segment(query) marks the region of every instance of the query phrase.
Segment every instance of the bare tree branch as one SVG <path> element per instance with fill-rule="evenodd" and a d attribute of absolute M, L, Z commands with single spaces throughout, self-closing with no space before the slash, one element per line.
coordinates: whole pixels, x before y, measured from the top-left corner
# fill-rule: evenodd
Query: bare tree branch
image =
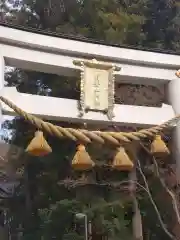
<path fill-rule="evenodd" d="M 159 178 L 159 179 L 161 183 L 161 184 L 165 190 L 172 199 L 173 208 L 175 212 L 178 223 L 180 226 L 180 217 L 177 203 L 175 195 L 166 185 L 164 181 L 161 177 L 159 171 L 158 165 L 156 160 L 154 156 L 153 158 L 153 161 L 156 169 L 156 173 Z"/>
<path fill-rule="evenodd" d="M 125 181 L 113 182 L 104 182 L 100 183 L 94 182 L 87 182 L 82 180 L 78 180 L 66 179 L 58 182 L 58 185 L 61 186 L 66 186 L 70 188 L 74 188 L 78 186 L 84 186 L 89 185 L 109 187 L 121 190 L 128 190 L 129 192 L 129 185 L 130 183 L 134 183 L 141 189 L 142 189 L 147 192 L 146 188 L 140 184 L 136 181 L 129 180 Z"/>
<path fill-rule="evenodd" d="M 152 204 L 154 208 L 157 215 L 157 216 L 162 228 L 167 235 L 173 240 L 177 240 L 177 239 L 174 235 L 170 233 L 168 229 L 166 227 L 163 221 L 159 211 L 156 205 L 156 204 L 153 199 L 150 191 L 148 183 L 146 179 L 146 177 L 143 172 L 141 166 L 139 159 L 137 157 L 137 162 L 138 166 L 137 168 L 139 171 L 143 179 L 147 192 L 147 193 Z"/>
<path fill-rule="evenodd" d="M 161 184 L 165 190 L 172 199 L 173 208 L 175 212 L 178 223 L 180 226 L 180 216 L 178 207 L 175 195 L 174 194 L 166 185 L 163 179 L 161 178 L 158 165 L 156 160 L 154 156 L 152 158 L 155 168 L 156 172 L 156 176 L 157 175 L 159 179 Z M 150 154 L 149 150 L 141 143 L 141 145 L 145 151 L 149 154 Z"/>

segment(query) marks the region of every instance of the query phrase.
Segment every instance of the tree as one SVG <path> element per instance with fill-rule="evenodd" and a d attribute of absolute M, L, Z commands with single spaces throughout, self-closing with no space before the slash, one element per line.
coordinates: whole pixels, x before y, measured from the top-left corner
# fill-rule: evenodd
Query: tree
<path fill-rule="evenodd" d="M 99 236 L 103 234 L 108 234 L 110 239 L 119 239 L 123 234 L 123 239 L 131 239 L 131 230 L 132 206 L 122 193 L 117 192 L 116 188 L 100 185 L 106 181 L 114 183 L 126 179 L 127 175 L 107 171 L 103 168 L 98 169 L 94 172 L 87 174 L 90 182 L 94 180 L 93 184 L 87 184 L 82 188 L 78 182 L 82 178 L 81 174 L 71 172 L 70 162 L 75 151 L 75 144 L 65 140 L 61 141 L 52 137 L 46 136 L 53 149 L 53 154 L 43 158 L 25 157 L 24 161 L 27 165 L 21 167 L 25 178 L 22 182 L 21 194 L 17 196 L 17 200 L 13 206 L 9 202 L 11 218 L 16 219 L 24 228 L 23 239 L 29 239 L 33 237 L 39 240 L 42 235 L 46 240 L 50 238 L 68 240 L 77 240 L 82 239 L 83 233 L 81 226 L 76 230 L 74 215 L 78 212 L 85 212 L 92 221 L 93 225 L 93 236 Z M 12 22 L 20 25 L 69 34 L 101 40 L 109 43 L 142 46 L 158 47 L 172 49 L 178 49 L 179 45 L 175 42 L 179 37 L 176 27 L 179 22 L 178 1 L 171 1 L 126 0 L 122 1 L 110 0 L 73 1 L 69 0 L 63 1 L 53 0 L 49 1 L 41 0 L 25 0 L 21 1 L 1 1 L 3 21 Z M 79 80 L 66 78 L 66 77 L 28 71 L 23 71 L 19 69 L 15 69 L 5 75 L 9 86 L 16 86 L 19 91 L 34 94 L 79 99 Z M 33 136 L 35 129 L 19 117 L 4 126 L 13 130 L 12 142 L 25 148 Z M 152 210 L 148 204 L 148 199 L 140 192 L 142 211 L 146 216 L 147 226 L 150 230 L 151 239 L 158 239 L 166 236 L 158 224 L 154 224 L 155 220 L 147 221 Z M 109 149 L 107 154 L 103 148 L 103 155 L 101 161 L 111 159 Z M 19 216 L 18 212 L 22 212 L 26 209 L 24 213 L 29 221 L 24 222 L 24 215 Z M 69 123 L 57 123 L 68 127 Z M 8 2 L 13 4 L 14 8 L 9 7 Z M 93 149 L 93 155 L 98 150 Z M 67 184 L 69 177 L 71 181 Z"/>
<path fill-rule="evenodd" d="M 144 31 L 146 35 L 146 37 L 145 44 L 150 47 L 155 48 L 163 49 L 174 50 L 174 43 L 176 38 L 179 34 L 175 25 L 174 22 L 177 21 L 179 13 L 178 6 L 178 1 L 173 0 L 173 1 L 169 0 L 161 1 L 152 1 L 148 0 L 147 6 L 146 17 L 147 17 L 146 22 L 144 26 Z"/>

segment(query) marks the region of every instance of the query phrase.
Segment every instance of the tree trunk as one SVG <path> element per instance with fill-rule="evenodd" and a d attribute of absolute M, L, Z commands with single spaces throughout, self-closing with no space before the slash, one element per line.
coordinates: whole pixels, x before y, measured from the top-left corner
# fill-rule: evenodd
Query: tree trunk
<path fill-rule="evenodd" d="M 133 210 L 132 227 L 133 235 L 133 239 L 136 240 L 143 240 L 142 222 L 142 220 L 140 212 L 138 205 L 138 202 L 136 196 L 136 183 L 137 179 L 136 172 L 136 159 L 137 149 L 134 148 L 131 153 L 132 157 L 132 158 L 134 161 L 134 167 L 133 171 L 129 174 L 130 186 L 130 193 L 132 198 Z"/>

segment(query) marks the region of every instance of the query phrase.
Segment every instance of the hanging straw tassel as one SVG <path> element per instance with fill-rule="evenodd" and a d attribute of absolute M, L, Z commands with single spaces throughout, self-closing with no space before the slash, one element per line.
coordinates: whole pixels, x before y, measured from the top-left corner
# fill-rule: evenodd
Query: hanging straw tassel
<path fill-rule="evenodd" d="M 122 147 L 119 147 L 113 161 L 112 168 L 120 171 L 131 171 L 133 169 L 134 165 L 133 163 L 126 152 L 124 148 L 124 147 L 120 146 Z"/>
<path fill-rule="evenodd" d="M 170 153 L 168 148 L 165 143 L 162 139 L 160 135 L 156 135 L 154 140 L 153 141 L 151 145 L 151 153 L 156 156 L 158 157 L 162 157 L 169 154 Z"/>
<path fill-rule="evenodd" d="M 93 168 L 95 164 L 92 160 L 90 156 L 86 150 L 85 146 L 81 144 L 79 145 L 78 145 L 76 154 L 75 155 L 72 161 L 72 166 L 74 170 L 84 171 L 85 170 L 89 170 Z"/>
<path fill-rule="evenodd" d="M 26 153 L 27 151 L 30 155 L 37 156 L 44 156 L 52 152 L 52 149 L 51 148 L 45 139 L 43 135 L 43 132 L 41 131 L 36 131 L 35 134 L 34 138 L 32 139 L 30 143 L 26 149 Z"/>

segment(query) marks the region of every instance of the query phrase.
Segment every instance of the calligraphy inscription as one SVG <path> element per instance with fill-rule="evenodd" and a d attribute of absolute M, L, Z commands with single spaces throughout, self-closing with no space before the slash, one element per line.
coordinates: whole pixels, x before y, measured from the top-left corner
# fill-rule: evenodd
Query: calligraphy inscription
<path fill-rule="evenodd" d="M 102 113 L 106 114 L 109 120 L 112 120 L 114 116 L 113 110 L 114 106 L 114 84 L 115 78 L 114 71 L 120 71 L 121 68 L 112 64 L 102 63 L 98 62 L 95 58 L 90 61 L 84 61 L 74 60 L 73 63 L 77 66 L 81 66 L 81 80 L 80 91 L 81 89 L 80 95 L 79 116 L 82 117 L 85 112 L 92 111 L 102 112 Z"/>
<path fill-rule="evenodd" d="M 109 76 L 110 72 L 106 70 L 88 67 L 86 65 L 84 72 L 85 76 L 83 77 L 86 79 L 84 88 L 85 90 L 85 104 L 87 109 L 90 110 L 103 111 L 107 109 L 108 109 L 109 102 L 108 99 L 108 92 Z"/>
<path fill-rule="evenodd" d="M 94 85 L 94 101 L 95 107 L 99 107 L 100 105 L 100 76 L 98 73 L 96 76 L 95 74 Z"/>

